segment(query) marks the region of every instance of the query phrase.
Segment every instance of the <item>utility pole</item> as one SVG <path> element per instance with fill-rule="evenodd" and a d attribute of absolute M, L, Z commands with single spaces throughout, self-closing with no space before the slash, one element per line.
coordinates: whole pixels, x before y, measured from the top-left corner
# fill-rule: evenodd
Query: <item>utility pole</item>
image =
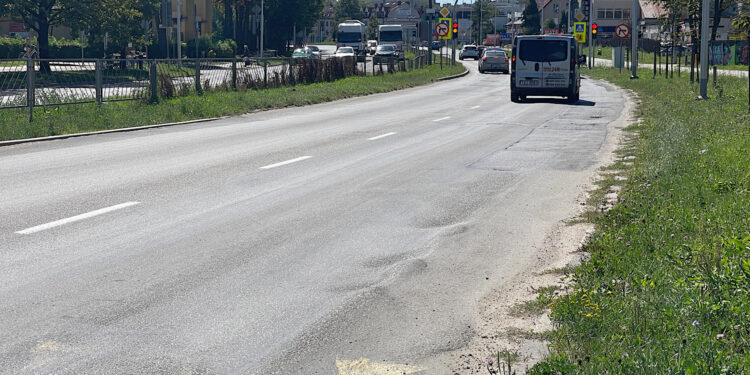
<path fill-rule="evenodd" d="M 593 0 L 589 0 L 589 9 L 587 31 L 588 36 L 589 62 L 589 70 L 593 67 L 594 56 L 593 49 L 593 41 L 592 24 L 594 23 L 593 16 L 594 2 Z"/>
<path fill-rule="evenodd" d="M 261 10 L 260 31 L 260 55 L 259 55 L 262 59 L 264 56 L 264 0 L 262 0 L 261 3 Z"/>
<path fill-rule="evenodd" d="M 638 40 L 639 20 L 640 16 L 639 11 L 640 9 L 638 0 L 633 0 L 631 14 L 632 21 L 631 28 L 631 43 L 632 41 L 631 50 L 631 79 L 638 79 L 637 73 L 638 63 Z"/>
<path fill-rule="evenodd" d="M 708 63 L 709 23 L 709 5 L 708 0 L 703 0 L 702 3 L 701 30 L 700 63 L 700 99 L 708 99 L 707 91 L 708 77 Z"/>
<path fill-rule="evenodd" d="M 432 49 L 434 29 L 433 21 L 434 19 L 434 15 L 433 0 L 429 0 L 428 3 L 429 8 L 428 12 L 429 26 L 429 34 L 428 55 L 427 53 L 428 59 L 428 64 L 431 65 L 433 56 Z M 385 8 L 384 11 L 385 13 Z"/>
<path fill-rule="evenodd" d="M 479 1 L 480 9 L 480 15 L 478 35 L 478 39 L 477 44 L 479 45 L 483 44 L 482 41 L 483 18 L 483 6 L 484 4 L 482 0 Z"/>
<path fill-rule="evenodd" d="M 181 0 L 177 0 L 177 52 L 178 66 L 182 67 L 181 66 L 182 58 L 181 42 L 182 44 L 181 33 Z"/>

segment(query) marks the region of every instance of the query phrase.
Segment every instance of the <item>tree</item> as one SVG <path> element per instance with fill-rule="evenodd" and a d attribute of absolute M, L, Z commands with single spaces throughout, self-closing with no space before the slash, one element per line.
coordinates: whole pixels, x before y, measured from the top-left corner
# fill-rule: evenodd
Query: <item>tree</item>
<path fill-rule="evenodd" d="M 95 1 L 91 0 L 0 0 L 0 9 L 6 14 L 21 18 L 26 26 L 37 32 L 38 36 L 37 41 L 39 45 L 39 58 L 46 59 L 50 58 L 49 38 L 50 32 L 50 27 L 58 25 L 62 25 L 69 21 L 75 21 L 79 19 L 95 5 Z M 48 64 L 43 64 L 43 70 L 49 70 Z"/>
<path fill-rule="evenodd" d="M 540 34 L 540 15 L 539 10 L 535 1 L 533 0 L 528 0 L 528 3 L 523 11 L 523 19 L 522 30 L 524 34 Z"/>
<path fill-rule="evenodd" d="M 379 28 L 379 22 L 376 16 L 374 14 L 369 18 L 368 23 L 367 34 L 368 38 L 373 40 L 377 39 Z"/>
<path fill-rule="evenodd" d="M 92 39 L 98 44 L 103 42 L 104 36 L 108 35 L 113 46 L 120 48 L 121 52 L 125 52 L 125 47 L 130 43 L 141 47 L 149 42 L 148 29 L 143 27 L 142 21 L 153 18 L 158 12 L 159 6 L 159 0 L 100 0 L 90 6 L 86 17 L 79 19 L 77 27 L 88 29 Z"/>
<path fill-rule="evenodd" d="M 554 29 L 558 27 L 558 26 L 554 19 L 550 18 L 545 21 L 545 26 L 544 24 L 545 29 Z"/>
<path fill-rule="evenodd" d="M 318 21 L 324 6 L 323 0 L 266 0 L 266 33 L 269 45 L 280 51 L 285 51 L 287 46 L 288 42 L 294 40 L 294 35 L 293 31 L 310 30 Z"/>
<path fill-rule="evenodd" d="M 477 43 L 483 43 L 482 39 L 485 35 L 494 31 L 493 18 L 496 12 L 494 7 L 490 4 L 489 0 L 478 0 L 473 3 L 471 16 L 472 22 L 472 32 L 476 37 Z M 481 28 L 479 27 L 481 22 Z"/>
<path fill-rule="evenodd" d="M 558 29 L 560 33 L 567 33 L 567 32 L 569 25 L 569 15 L 567 11 L 566 10 L 562 10 L 560 18 L 559 29 Z"/>
<path fill-rule="evenodd" d="M 339 0 L 334 7 L 334 18 L 338 24 L 345 20 L 361 20 L 363 17 L 362 8 L 359 0 Z"/>

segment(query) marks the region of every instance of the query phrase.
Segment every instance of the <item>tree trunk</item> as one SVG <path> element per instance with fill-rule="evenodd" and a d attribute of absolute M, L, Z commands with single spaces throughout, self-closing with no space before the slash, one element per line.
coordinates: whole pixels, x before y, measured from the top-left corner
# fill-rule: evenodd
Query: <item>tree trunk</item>
<path fill-rule="evenodd" d="M 234 27 L 233 18 L 234 16 L 232 6 L 233 0 L 223 0 L 224 10 L 224 26 L 223 35 L 224 39 L 233 39 L 234 35 L 233 34 Z"/>
<path fill-rule="evenodd" d="M 692 45 L 690 56 L 690 82 L 694 84 L 695 60 L 694 58 L 695 54 L 695 42 L 696 40 L 695 35 L 694 24 L 695 24 L 693 16 L 689 16 L 688 22 L 690 30 L 690 34 Z"/>
<path fill-rule="evenodd" d="M 45 19 L 44 20 L 40 19 L 38 24 L 39 26 L 38 32 L 38 36 L 37 40 L 39 45 L 39 59 L 50 59 L 50 53 L 49 36 L 50 28 L 49 21 Z M 50 66 L 49 62 L 40 62 L 40 70 L 43 72 L 50 72 Z"/>
<path fill-rule="evenodd" d="M 718 28 L 720 23 L 721 17 L 721 9 L 723 0 L 714 0 L 714 14 L 710 40 L 712 43 L 716 41 L 716 36 Z M 709 46 L 710 49 L 710 43 Z"/>

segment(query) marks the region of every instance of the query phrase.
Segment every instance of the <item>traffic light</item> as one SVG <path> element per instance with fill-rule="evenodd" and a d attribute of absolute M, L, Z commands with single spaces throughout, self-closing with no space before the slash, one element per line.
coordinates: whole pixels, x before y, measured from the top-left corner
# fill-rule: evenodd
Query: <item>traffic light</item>
<path fill-rule="evenodd" d="M 457 38 L 458 36 L 458 24 L 457 22 L 453 22 L 452 27 L 452 34 L 453 38 Z"/>
<path fill-rule="evenodd" d="M 596 38 L 598 31 L 598 25 L 595 23 L 594 22 L 591 26 L 591 28 L 592 38 Z"/>

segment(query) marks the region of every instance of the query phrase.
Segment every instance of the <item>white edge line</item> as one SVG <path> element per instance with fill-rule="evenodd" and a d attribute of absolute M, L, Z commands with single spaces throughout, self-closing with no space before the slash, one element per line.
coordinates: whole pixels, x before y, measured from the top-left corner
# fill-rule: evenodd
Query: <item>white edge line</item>
<path fill-rule="evenodd" d="M 438 119 L 433 120 L 433 122 L 437 122 L 449 119 L 452 117 L 449 116 L 448 116 Z"/>
<path fill-rule="evenodd" d="M 277 163 L 264 166 L 259 168 L 259 169 L 264 170 L 270 169 L 290 164 L 308 159 L 312 158 L 312 156 L 303 156 L 297 158 Z"/>
<path fill-rule="evenodd" d="M 67 218 L 44 224 L 19 231 L 15 232 L 17 234 L 31 234 L 64 225 L 90 218 L 118 210 L 140 204 L 140 202 L 128 202 L 100 209 L 86 213 Z"/>
<path fill-rule="evenodd" d="M 370 138 L 367 139 L 370 141 L 376 140 L 380 139 L 397 134 L 396 132 L 390 132 L 385 134 L 384 134 Z"/>

